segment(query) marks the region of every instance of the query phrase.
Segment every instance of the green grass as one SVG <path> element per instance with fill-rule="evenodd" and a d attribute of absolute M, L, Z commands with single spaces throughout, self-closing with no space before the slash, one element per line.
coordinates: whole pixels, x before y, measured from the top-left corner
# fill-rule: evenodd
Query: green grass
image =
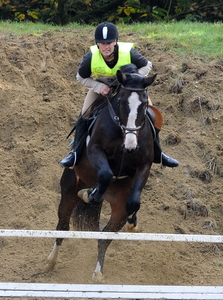
<path fill-rule="evenodd" d="M 56 26 L 48 24 L 39 23 L 19 22 L 0 22 L 0 34 L 7 34 L 12 33 L 17 35 L 28 34 L 38 35 L 39 34 L 43 34 L 46 32 L 56 32 L 61 31 L 61 32 L 67 29 L 73 29 L 81 27 L 83 27 L 77 24 L 72 24 L 68 26 Z"/>
<path fill-rule="evenodd" d="M 147 39 L 150 44 L 159 44 L 165 51 L 172 50 L 182 56 L 191 54 L 202 57 L 208 60 L 219 58 L 223 59 L 223 23 L 210 23 L 188 22 L 181 21 L 183 22 L 157 23 L 138 23 L 130 25 L 120 24 L 118 26 L 120 33 L 133 32 L 137 33 L 139 37 Z M 55 26 L 47 24 L 37 23 L 24 23 L 0 22 L 0 35 L 11 33 L 18 35 L 25 34 L 40 35 L 46 32 L 61 32 L 65 35 L 70 35 L 73 30 L 81 29 L 84 34 L 92 34 L 94 27 L 75 24 L 70 24 L 66 26 Z"/>
<path fill-rule="evenodd" d="M 191 54 L 203 57 L 207 59 L 223 58 L 223 23 L 210 23 L 188 22 L 173 22 L 171 23 L 165 23 L 145 24 L 143 25 L 139 24 L 135 25 L 134 30 L 140 32 L 140 36 L 146 36 L 149 42 L 153 44 L 158 44 L 166 50 L 172 50 L 183 56 Z"/>

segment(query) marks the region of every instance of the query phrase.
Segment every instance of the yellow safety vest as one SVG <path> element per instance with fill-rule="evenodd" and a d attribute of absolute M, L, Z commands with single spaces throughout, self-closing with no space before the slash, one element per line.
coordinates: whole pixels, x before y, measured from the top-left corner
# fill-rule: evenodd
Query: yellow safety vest
<path fill-rule="evenodd" d="M 131 63 L 130 51 L 134 44 L 132 43 L 118 42 L 118 60 L 116 64 L 112 69 L 108 67 L 101 54 L 99 49 L 98 49 L 97 45 L 91 46 L 90 49 L 92 53 L 91 66 L 91 71 L 94 78 L 107 84 L 110 84 L 116 77 L 116 73 L 118 69 L 122 66 Z"/>

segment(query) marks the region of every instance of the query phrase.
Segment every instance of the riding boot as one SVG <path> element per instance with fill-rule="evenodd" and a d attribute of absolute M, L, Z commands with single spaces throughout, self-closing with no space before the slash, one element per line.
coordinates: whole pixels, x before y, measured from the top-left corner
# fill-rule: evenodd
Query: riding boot
<path fill-rule="evenodd" d="M 175 159 L 166 155 L 162 150 L 160 145 L 159 136 L 159 129 L 155 128 L 156 133 L 156 137 L 154 141 L 154 163 L 160 163 L 164 166 L 168 167 L 172 167 L 173 168 L 178 166 L 179 164 L 179 162 Z"/>
<path fill-rule="evenodd" d="M 63 159 L 60 162 L 61 165 L 68 168 L 72 167 L 77 164 L 77 163 L 80 158 L 81 154 L 85 141 L 84 135 L 87 133 L 88 125 L 88 120 L 83 119 L 83 118 L 80 114 L 80 116 L 77 121 L 76 125 L 76 129 L 75 134 L 74 141 L 72 145 L 72 148 L 68 155 Z"/>

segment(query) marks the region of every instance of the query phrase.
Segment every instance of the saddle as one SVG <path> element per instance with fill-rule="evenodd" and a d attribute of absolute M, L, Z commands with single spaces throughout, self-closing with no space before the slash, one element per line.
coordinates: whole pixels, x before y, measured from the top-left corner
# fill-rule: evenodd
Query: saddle
<path fill-rule="evenodd" d="M 154 126 L 156 128 L 160 130 L 161 130 L 161 129 L 163 122 L 163 117 L 161 113 L 158 108 L 155 107 L 151 105 L 149 105 L 147 111 L 148 114 L 150 118 L 151 119 Z"/>

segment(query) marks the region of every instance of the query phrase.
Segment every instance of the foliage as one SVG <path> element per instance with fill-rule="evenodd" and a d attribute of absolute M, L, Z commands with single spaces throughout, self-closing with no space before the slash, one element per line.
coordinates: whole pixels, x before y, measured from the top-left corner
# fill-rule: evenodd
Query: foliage
<path fill-rule="evenodd" d="M 177 3 L 176 9 L 172 13 L 171 18 L 175 18 L 178 20 L 187 19 L 185 20 L 196 21 L 207 21 L 211 22 L 216 21 L 222 21 L 223 19 L 223 1 L 221 0 L 210 0 L 190 1 L 178 0 Z"/>
<path fill-rule="evenodd" d="M 144 5 L 145 4 L 141 4 L 139 0 L 127 0 L 124 4 L 126 5 L 122 6 L 119 6 L 117 10 L 117 15 L 116 17 L 119 22 L 125 22 L 123 23 L 130 22 L 135 22 L 142 21 L 140 22 L 148 21 L 161 20 L 165 18 L 167 14 L 167 11 L 161 7 L 148 5 L 148 3 Z"/>
<path fill-rule="evenodd" d="M 102 21 L 107 20 L 117 23 L 152 22 L 164 20 L 167 21 L 174 20 L 178 21 L 183 19 L 193 21 L 203 21 L 214 22 L 223 20 L 223 0 L 136 0 L 0 0 L 0 16 L 1 20 L 41 22 L 63 25 L 73 22 L 88 24 L 96 24 Z"/>

